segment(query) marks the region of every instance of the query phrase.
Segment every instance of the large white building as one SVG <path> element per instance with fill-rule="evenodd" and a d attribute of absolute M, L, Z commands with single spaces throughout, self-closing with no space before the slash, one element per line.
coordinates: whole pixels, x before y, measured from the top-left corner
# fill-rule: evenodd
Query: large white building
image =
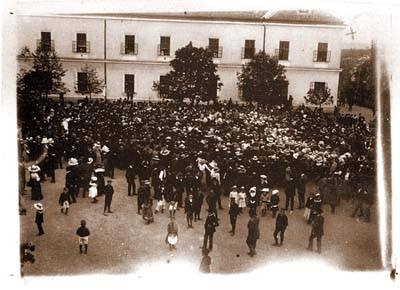
<path fill-rule="evenodd" d="M 17 48 L 21 50 L 25 45 L 33 52 L 38 45 L 45 45 L 56 51 L 67 71 L 63 81 L 71 91 L 65 96 L 78 96 L 77 92 L 85 86 L 86 75 L 80 71 L 86 62 L 95 68 L 106 84 L 103 94 L 110 99 L 125 97 L 127 92 L 134 91 L 134 100 L 157 100 L 160 96 L 152 88 L 154 80 L 163 82 L 162 76 L 171 70 L 169 63 L 177 49 L 186 45 L 191 41 L 194 46 L 208 47 L 214 51 L 214 60 L 218 65 L 218 72 L 224 87 L 217 93 L 220 99 L 238 99 L 237 74 L 254 53 L 262 50 L 271 55 L 278 55 L 281 64 L 285 66 L 288 83 L 287 95 L 293 95 L 294 104 L 301 104 L 311 85 L 317 88 L 328 85 L 336 100 L 338 88 L 342 39 L 344 24 L 333 16 L 313 10 L 292 10 L 273 12 L 212 12 L 132 14 L 48 15 L 43 16 L 21 15 L 17 16 Z M 32 62 L 29 58 L 18 56 L 18 68 L 29 68 Z"/>

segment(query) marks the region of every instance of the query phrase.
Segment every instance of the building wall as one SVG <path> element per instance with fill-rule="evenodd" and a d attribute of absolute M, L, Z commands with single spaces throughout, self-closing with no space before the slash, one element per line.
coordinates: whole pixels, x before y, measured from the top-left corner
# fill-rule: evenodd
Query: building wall
<path fill-rule="evenodd" d="M 218 93 L 220 99 L 238 99 L 237 74 L 245 62 L 242 58 L 242 50 L 246 39 L 255 39 L 256 52 L 263 49 L 264 25 L 257 23 L 242 23 L 220 22 L 134 19 L 120 19 L 110 18 L 106 20 L 99 18 L 92 18 L 17 16 L 18 50 L 27 45 L 31 51 L 35 50 L 41 31 L 50 31 L 55 49 L 67 71 L 64 81 L 70 90 L 67 96 L 75 96 L 76 74 L 85 63 L 89 63 L 96 68 L 99 76 L 104 78 L 104 62 L 107 67 L 107 98 L 123 98 L 124 74 L 135 74 L 135 82 L 136 100 L 158 100 L 157 92 L 152 90 L 153 82 L 159 80 L 160 75 L 166 74 L 170 70 L 169 61 L 173 58 L 175 50 L 187 45 L 191 40 L 194 46 L 208 46 L 208 38 L 219 38 L 219 46 L 223 47 L 222 57 L 214 60 L 218 65 L 218 73 L 223 84 L 222 89 Z M 303 96 L 307 93 L 311 82 L 319 81 L 326 82 L 336 99 L 340 69 L 340 59 L 342 27 L 274 24 L 268 23 L 265 27 L 265 51 L 273 55 L 278 48 L 280 40 L 290 41 L 289 54 L 289 61 L 280 61 L 286 68 L 289 82 L 288 93 L 294 97 L 294 104 L 300 104 L 304 102 Z M 317 63 L 313 61 L 313 51 L 317 49 L 317 42 L 327 42 L 331 54 L 330 61 L 325 63 Z M 72 45 L 78 32 L 86 33 L 90 46 L 90 53 L 72 53 Z M 138 45 L 138 54 L 134 56 L 121 54 L 121 46 L 127 34 L 133 34 Z M 171 57 L 158 56 L 157 49 L 160 42 L 160 36 L 170 36 Z M 104 58 L 104 30 L 106 26 L 106 62 Z M 19 67 L 29 68 L 28 62 L 20 59 Z"/>

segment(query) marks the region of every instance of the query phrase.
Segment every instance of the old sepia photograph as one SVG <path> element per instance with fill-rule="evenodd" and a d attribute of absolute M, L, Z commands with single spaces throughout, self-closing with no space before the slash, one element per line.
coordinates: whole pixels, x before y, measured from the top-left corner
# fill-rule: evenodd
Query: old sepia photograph
<path fill-rule="evenodd" d="M 9 131 L 10 155 L 3 158 L 11 163 L 5 181 L 15 185 L 2 194 L 11 196 L 12 211 L 6 215 L 16 221 L 12 263 L 19 269 L 11 274 L 23 283 L 40 285 L 47 278 L 74 279 L 96 276 L 96 283 L 101 283 L 101 277 L 151 277 L 148 281 L 166 278 L 168 286 L 186 283 L 183 276 L 195 277 L 258 277 L 260 288 L 274 282 L 274 268 L 283 276 L 278 281 L 291 280 L 291 270 L 311 277 L 332 272 L 382 274 L 388 282 L 398 279 L 397 275 L 393 232 L 392 165 L 391 90 L 391 40 L 395 37 L 390 6 L 376 3 L 311 1 L 292 6 L 266 1 L 103 1 L 16 1 L 3 10 L 3 39 L 10 39 L 6 61 L 3 53 L 3 81 L 11 85 L 1 99 L 5 117 L 14 116 L 2 125 Z M 313 286 L 312 278 L 306 278 L 305 285 Z"/>

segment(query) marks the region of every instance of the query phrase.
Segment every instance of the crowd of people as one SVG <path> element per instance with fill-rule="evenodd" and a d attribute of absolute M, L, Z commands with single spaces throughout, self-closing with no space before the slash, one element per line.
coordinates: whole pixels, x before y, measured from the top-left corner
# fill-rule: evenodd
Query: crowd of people
<path fill-rule="evenodd" d="M 370 207 L 374 200 L 375 136 L 374 121 L 369 122 L 361 115 L 341 114 L 337 109 L 333 114 L 303 106 L 295 108 L 276 105 L 272 106 L 235 103 L 231 101 L 221 102 L 206 105 L 169 102 L 134 102 L 125 100 L 105 101 L 101 100 L 73 102 L 61 102 L 50 99 L 42 99 L 20 104 L 20 155 L 25 161 L 38 159 L 45 147 L 47 155 L 40 162 L 29 167 L 30 177 L 28 184 L 32 189 L 32 200 L 39 201 L 44 197 L 39 184 L 48 178 L 56 183 L 54 171 L 67 163 L 65 179 L 65 196 L 59 200 L 64 212 L 69 213 L 67 204 L 76 202 L 79 195 L 92 197 L 92 202 L 97 202 L 96 196 L 105 194 L 109 202 L 103 210 L 110 212 L 112 186 L 107 188 L 106 179 L 114 179 L 114 168 L 124 169 L 127 184 L 126 195 L 137 196 L 137 211 L 148 224 L 154 221 L 154 214 L 168 210 L 172 223 L 178 208 L 185 209 L 187 226 L 192 227 L 192 220 L 201 220 L 203 201 L 207 203 L 208 214 L 205 223 L 204 249 L 212 250 L 212 234 L 218 225 L 218 212 L 222 207 L 221 196 L 229 197 L 229 214 L 232 227 L 231 234 L 235 234 L 236 217 L 247 209 L 250 215 L 248 244 L 251 256 L 255 254 L 255 243 L 258 224 L 257 215 L 266 216 L 269 211 L 272 217 L 280 221 L 274 237 L 277 245 L 282 244 L 284 228 L 288 225 L 279 207 L 293 213 L 296 193 L 298 197 L 298 209 L 305 209 L 304 216 L 309 223 L 321 227 L 322 203 L 329 204 L 332 215 L 341 199 L 356 200 L 353 216 L 370 220 Z M 318 184 L 318 191 L 308 193 L 305 186 L 309 183 Z M 20 180 L 23 188 L 26 182 L 21 173 Z M 280 232 L 281 242 L 276 240 Z"/>

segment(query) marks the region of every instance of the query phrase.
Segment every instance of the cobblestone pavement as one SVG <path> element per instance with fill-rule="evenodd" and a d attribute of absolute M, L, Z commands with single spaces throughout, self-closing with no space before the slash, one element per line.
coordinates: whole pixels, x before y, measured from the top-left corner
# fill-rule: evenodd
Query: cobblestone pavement
<path fill-rule="evenodd" d="M 179 228 L 179 240 L 176 251 L 170 252 L 164 241 L 168 222 L 168 212 L 155 214 L 155 223 L 146 226 L 141 216 L 137 214 L 136 196 L 129 198 L 123 171 L 117 169 L 113 184 L 115 191 L 112 206 L 113 213 L 103 216 L 104 197 L 100 197 L 98 204 L 92 204 L 88 198 L 79 197 L 77 203 L 71 205 L 68 217 L 61 214 L 58 204 L 58 198 L 64 183 L 65 169 L 57 169 L 56 174 L 56 183 L 52 183 L 48 180 L 42 183 L 43 203 L 45 208 L 44 221 L 45 236 L 36 236 L 37 230 L 34 220 L 35 212 L 28 188 L 24 194 L 24 203 L 28 210 L 26 217 L 21 215 L 21 241 L 33 241 L 36 245 L 36 263 L 24 266 L 24 275 L 73 275 L 93 273 L 106 273 L 113 274 L 138 272 L 144 267 L 158 262 L 169 264 L 181 262 L 188 263 L 196 272 L 201 259 L 201 247 L 203 238 L 204 220 L 195 223 L 194 228 L 187 228 L 183 208 L 177 212 L 176 218 Z M 236 235 L 232 238 L 229 233 L 230 227 L 227 206 L 229 201 L 224 196 L 223 201 L 224 210 L 219 211 L 220 224 L 214 237 L 214 248 L 210 255 L 212 259 L 212 273 L 231 273 L 246 272 L 264 265 L 271 265 L 280 261 L 296 261 L 304 258 L 328 263 L 334 267 L 346 270 L 375 270 L 381 267 L 376 209 L 372 211 L 372 223 L 366 223 L 350 217 L 352 205 L 350 202 L 342 202 L 335 215 L 330 214 L 327 206 L 325 206 L 325 233 L 322 246 L 323 251 L 321 255 L 306 250 L 310 228 L 304 221 L 301 210 L 296 210 L 289 216 L 289 226 L 286 231 L 284 244 L 281 248 L 272 246 L 273 240 L 274 221 L 270 216 L 260 217 L 260 238 L 257 244 L 257 255 L 251 258 L 247 255 L 248 249 L 246 243 L 248 213 L 239 216 Z M 86 219 L 87 225 L 91 232 L 88 255 L 79 254 L 78 241 L 75 233 L 81 219 Z M 206 215 L 205 204 L 203 204 L 202 217 Z M 283 192 L 280 199 L 284 199 Z"/>

